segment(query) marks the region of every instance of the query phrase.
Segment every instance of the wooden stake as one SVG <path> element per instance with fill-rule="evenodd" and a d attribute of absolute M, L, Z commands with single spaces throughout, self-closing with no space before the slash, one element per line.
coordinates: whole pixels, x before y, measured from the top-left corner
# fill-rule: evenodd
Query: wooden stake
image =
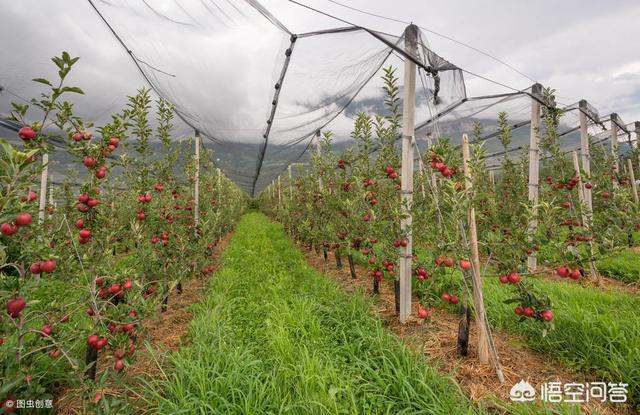
<path fill-rule="evenodd" d="M 582 181 L 580 168 L 578 160 L 578 156 L 576 151 L 572 151 L 572 159 L 574 167 L 575 174 L 578 180 L 578 193 L 580 204 L 585 205 L 584 188 Z M 585 210 L 583 210 L 582 219 L 583 223 L 586 223 L 587 219 Z"/>
<path fill-rule="evenodd" d="M 478 341 L 477 345 L 479 361 L 484 364 L 489 364 L 489 354 L 488 331 L 486 320 L 486 314 L 483 296 L 483 292 L 481 276 L 480 260 L 476 225 L 475 210 L 473 206 L 470 206 L 468 214 L 468 218 L 469 240 L 473 270 L 472 274 L 474 302 L 476 323 L 478 330 Z M 467 134 L 463 134 L 462 140 L 463 160 L 463 168 L 465 179 L 465 188 L 469 191 L 472 187 L 472 179 L 469 165 L 470 157 L 469 141 Z"/>
<path fill-rule="evenodd" d="M 399 317 L 402 324 L 407 321 L 411 313 L 412 253 L 412 234 L 411 230 L 412 220 L 411 212 L 413 185 L 413 144 L 415 128 L 414 122 L 415 110 L 415 97 L 416 65 L 411 59 L 404 59 L 404 85 L 403 118 L 402 160 L 401 173 L 401 195 L 402 205 L 406 215 L 401 220 L 401 229 L 407 240 L 407 246 L 401 249 L 401 256 L 399 261 L 400 275 L 400 310 Z M 405 41 L 405 51 L 412 56 L 415 56 L 417 47 L 418 27 L 412 24 L 406 28 L 404 33 Z"/>
<path fill-rule="evenodd" d="M 492 188 L 495 192 L 495 174 L 493 170 L 490 170 L 489 172 L 489 176 Z"/>
<path fill-rule="evenodd" d="M 627 167 L 628 173 L 630 177 L 634 199 L 635 203 L 638 204 L 639 203 L 639 199 L 636 181 L 635 182 L 635 177 L 632 160 L 631 159 L 627 159 Z"/>
<path fill-rule="evenodd" d="M 200 217 L 199 200 L 199 184 L 200 168 L 200 152 L 201 138 L 200 133 L 197 129 L 195 132 L 195 140 L 194 147 L 195 157 L 195 161 L 194 188 L 194 232 L 196 237 L 198 236 L 197 229 L 199 222 Z"/>
<path fill-rule="evenodd" d="M 49 157 L 48 153 L 44 153 L 42 160 L 42 168 L 40 185 L 39 206 L 38 222 L 41 224 L 44 222 L 45 216 L 45 211 L 47 199 L 46 200 L 47 191 L 48 169 Z"/>
<path fill-rule="evenodd" d="M 541 108 L 538 100 L 532 98 L 531 103 L 531 121 L 530 134 L 529 157 L 529 173 L 528 198 L 533 207 L 533 214 L 537 215 L 537 209 L 539 190 L 539 135 Z M 537 230 L 538 221 L 535 217 L 530 221 L 528 230 L 529 234 L 528 238 L 529 242 L 533 242 L 533 237 Z M 535 250 L 528 257 L 528 269 L 533 272 L 537 267 L 537 260 Z M 541 96 L 542 92 L 542 86 L 537 83 L 532 86 L 532 95 Z"/>

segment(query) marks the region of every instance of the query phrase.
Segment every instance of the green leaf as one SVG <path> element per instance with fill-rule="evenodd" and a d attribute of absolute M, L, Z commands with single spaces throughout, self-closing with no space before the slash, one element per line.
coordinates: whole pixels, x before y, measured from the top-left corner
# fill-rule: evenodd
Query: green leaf
<path fill-rule="evenodd" d="M 71 92 L 81 94 L 85 95 L 82 89 L 78 87 L 63 87 L 62 90 L 62 92 Z"/>
<path fill-rule="evenodd" d="M 52 86 L 52 84 L 47 79 L 41 78 L 35 78 L 31 80 L 35 82 L 36 82 L 50 86 Z"/>
<path fill-rule="evenodd" d="M 64 66 L 64 62 L 58 57 L 53 57 L 52 60 L 58 67 L 58 68 L 62 69 Z"/>

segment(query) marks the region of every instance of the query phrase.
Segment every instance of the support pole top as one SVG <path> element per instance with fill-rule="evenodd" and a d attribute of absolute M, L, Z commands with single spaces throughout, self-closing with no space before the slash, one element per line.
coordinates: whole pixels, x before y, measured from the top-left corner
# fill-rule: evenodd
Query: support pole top
<path fill-rule="evenodd" d="M 413 24 L 409 24 L 405 29 L 404 34 L 405 38 L 405 42 L 408 44 L 416 44 L 417 42 L 418 34 L 419 30 L 418 26 L 417 26 Z"/>
<path fill-rule="evenodd" d="M 543 86 L 539 83 L 536 83 L 532 85 L 531 90 L 531 92 L 533 95 L 540 96 L 541 98 L 542 94 Z"/>

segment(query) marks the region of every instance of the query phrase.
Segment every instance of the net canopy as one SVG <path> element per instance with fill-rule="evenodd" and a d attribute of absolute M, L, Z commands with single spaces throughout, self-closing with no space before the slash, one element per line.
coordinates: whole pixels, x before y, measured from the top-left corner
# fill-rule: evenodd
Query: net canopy
<path fill-rule="evenodd" d="M 19 102 L 39 95 L 41 86 L 30 81 L 33 77 L 56 77 L 49 58 L 64 50 L 81 58 L 69 80 L 84 90 L 86 95 L 72 97 L 76 114 L 101 125 L 126 105 L 126 97 L 143 86 L 175 106 L 174 138 L 178 141 L 200 132 L 206 149 L 213 149 L 215 162 L 231 180 L 254 196 L 293 163 L 306 161 L 317 130 L 331 129 L 337 146 L 348 146 L 353 120 L 361 110 L 385 113 L 381 75 L 383 67 L 394 66 L 402 89 L 403 63 L 407 58 L 418 65 L 416 100 L 416 142 L 423 151 L 430 136 L 434 141 L 445 136 L 459 143 L 463 132 L 471 133 L 478 122 L 481 126 L 481 136 L 490 157 L 503 151 L 497 138 L 497 114 L 506 111 L 514 131 L 510 151 L 522 150 L 529 142 L 532 89 L 517 90 L 466 72 L 430 48 L 425 33 L 418 30 L 415 49 L 405 50 L 405 33 L 390 34 L 320 16 L 310 20 L 301 17 L 315 12 L 285 0 L 198 0 L 174 1 L 148 0 L 87 0 L 71 7 L 26 0 L 0 16 L 0 36 L 14 39 L 21 48 L 21 55 L 3 56 L 0 83 L 0 117 L 6 119 L 12 101 Z M 563 147 L 569 148 L 579 142 L 577 106 L 569 108 L 563 122 Z M 300 23 L 290 28 L 269 11 L 276 5 L 301 16 Z M 54 175 L 64 175 L 69 161 L 59 150 L 50 156 Z M 1 122 L 0 137 L 15 140 L 15 124 Z M 22 21 L 29 29 L 17 36 L 10 31 L 7 21 Z M 590 118 L 590 129 L 602 129 L 597 119 Z M 53 143 L 62 151 L 65 143 Z M 36 7 L 44 13 L 29 13 Z M 474 88 L 484 94 L 473 95 Z"/>

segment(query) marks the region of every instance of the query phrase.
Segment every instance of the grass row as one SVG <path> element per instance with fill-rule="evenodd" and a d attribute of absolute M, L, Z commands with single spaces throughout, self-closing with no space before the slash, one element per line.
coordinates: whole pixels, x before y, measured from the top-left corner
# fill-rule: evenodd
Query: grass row
<path fill-rule="evenodd" d="M 513 296 L 509 288 L 490 278 L 485 284 L 486 300 L 489 318 L 493 326 L 524 337 L 532 349 L 550 354 L 583 372 L 593 375 L 596 379 L 611 382 L 623 382 L 629 384 L 629 398 L 636 406 L 640 405 L 640 312 L 640 298 L 634 295 L 617 291 L 602 291 L 587 287 L 540 279 L 534 280 L 533 285 L 551 298 L 555 316 L 554 328 L 545 335 L 538 323 L 533 321 L 521 322 L 513 315 L 513 304 L 508 305 L 503 302 Z"/>
<path fill-rule="evenodd" d="M 598 271 L 607 277 L 619 280 L 626 283 L 640 283 L 640 253 L 636 252 L 632 249 L 628 249 L 614 255 L 609 256 L 599 260 L 596 264 Z"/>
<path fill-rule="evenodd" d="M 539 322 L 531 320 L 522 321 L 513 312 L 515 304 L 505 304 L 506 300 L 514 297 L 514 291 L 511 286 L 502 284 L 495 278 L 484 278 L 484 298 L 491 326 L 523 338 L 531 349 L 551 355 L 568 365 L 597 379 L 609 382 L 623 382 L 629 384 L 629 399 L 635 406 L 640 407 L 640 315 L 640 299 L 637 295 L 617 290 L 602 290 L 581 286 L 576 283 L 536 278 L 527 279 L 535 289 L 549 296 L 555 316 L 552 329 L 545 331 Z M 434 283 L 433 288 L 424 294 L 441 306 L 440 294 L 459 284 L 460 277 L 456 271 Z"/>
<path fill-rule="evenodd" d="M 143 402 L 159 414 L 261 413 L 316 414 L 400 414 L 474 414 L 477 410 L 463 395 L 455 383 L 425 364 L 422 357 L 410 351 L 381 327 L 380 321 L 369 314 L 370 300 L 359 295 L 347 296 L 331 282 L 306 265 L 302 256 L 285 236 L 280 226 L 269 223 L 264 215 L 250 214 L 243 218 L 232 241 L 223 255 L 223 266 L 213 280 L 206 298 L 192 310 L 195 316 L 190 329 L 190 345 L 171 356 L 166 379 L 150 381 Z"/>

